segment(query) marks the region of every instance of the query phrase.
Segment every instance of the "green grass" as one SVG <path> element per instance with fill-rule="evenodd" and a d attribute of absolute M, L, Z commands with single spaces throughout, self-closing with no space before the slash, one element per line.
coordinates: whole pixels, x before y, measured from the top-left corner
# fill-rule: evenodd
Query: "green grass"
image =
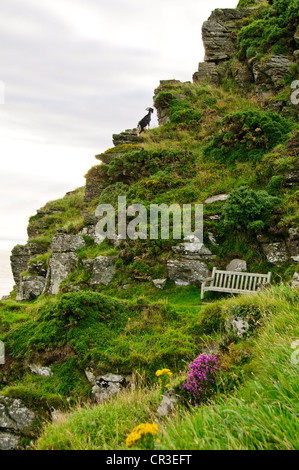
<path fill-rule="evenodd" d="M 159 403 L 159 392 L 156 388 L 150 391 L 139 390 L 118 395 L 117 400 L 113 399 L 109 403 L 100 406 L 88 407 L 83 406 L 74 412 L 68 415 L 62 415 L 58 421 L 49 425 L 46 431 L 38 440 L 35 447 L 36 450 L 111 450 L 123 447 L 123 443 L 133 428 L 142 422 L 152 422 L 154 418 L 154 411 Z"/>
<path fill-rule="evenodd" d="M 253 302 L 261 307 L 271 307 L 271 315 L 264 319 L 264 324 L 253 337 L 241 341 L 231 349 L 226 361 L 235 362 L 230 374 L 243 374 L 243 384 L 232 391 L 223 392 L 210 403 L 197 408 L 180 408 L 170 417 L 162 419 L 156 414 L 160 400 L 158 390 L 153 386 L 154 380 L 152 375 L 152 386 L 139 388 L 122 394 L 103 405 L 91 407 L 82 406 L 63 416 L 58 421 L 48 425 L 35 445 L 37 449 L 83 450 L 125 449 L 125 439 L 134 427 L 142 422 L 153 422 L 158 419 L 159 427 L 159 437 L 155 448 L 162 450 L 191 450 L 195 449 L 232 450 L 290 450 L 298 449 L 298 364 L 291 364 L 291 355 L 294 351 L 291 347 L 292 342 L 298 338 L 299 326 L 298 291 L 294 291 L 287 286 L 282 285 L 256 295 L 240 296 L 215 304 L 215 308 L 225 309 L 245 303 L 249 305 Z M 238 351 L 248 356 L 244 364 L 237 356 Z"/>

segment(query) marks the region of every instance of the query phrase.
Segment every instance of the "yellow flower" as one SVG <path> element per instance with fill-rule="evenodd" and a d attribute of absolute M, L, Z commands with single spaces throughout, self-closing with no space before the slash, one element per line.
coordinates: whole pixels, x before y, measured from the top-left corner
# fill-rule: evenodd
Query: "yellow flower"
<path fill-rule="evenodd" d="M 131 447 L 135 445 L 142 439 L 148 435 L 150 435 L 154 438 L 158 433 L 158 424 L 142 423 L 133 429 L 129 436 L 127 437 L 126 441 L 126 445 L 127 447 Z"/>
<path fill-rule="evenodd" d="M 172 375 L 172 371 L 171 373 L 170 369 L 164 369 L 156 371 L 155 375 L 158 377 L 162 375 L 168 375 L 170 377 Z"/>
<path fill-rule="evenodd" d="M 131 318 L 129 316 L 128 321 L 131 321 Z"/>

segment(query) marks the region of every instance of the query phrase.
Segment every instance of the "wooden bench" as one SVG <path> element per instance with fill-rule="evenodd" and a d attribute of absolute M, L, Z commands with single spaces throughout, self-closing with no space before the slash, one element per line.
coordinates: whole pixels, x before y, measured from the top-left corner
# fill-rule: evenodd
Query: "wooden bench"
<path fill-rule="evenodd" d="M 270 284 L 272 273 L 264 274 L 218 270 L 214 267 L 212 272 L 212 276 L 206 279 L 201 286 L 201 299 L 203 299 L 205 291 L 211 291 L 232 293 L 239 294 L 254 293 L 261 287 L 264 285 Z"/>

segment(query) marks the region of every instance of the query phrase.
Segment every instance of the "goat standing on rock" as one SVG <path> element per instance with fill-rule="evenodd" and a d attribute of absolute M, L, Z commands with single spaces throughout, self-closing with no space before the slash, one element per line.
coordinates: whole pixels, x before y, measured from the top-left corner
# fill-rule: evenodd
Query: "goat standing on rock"
<path fill-rule="evenodd" d="M 151 119 L 151 115 L 154 111 L 153 108 L 148 107 L 148 108 L 145 109 L 148 111 L 148 114 L 142 118 L 139 122 L 137 126 L 137 135 L 139 136 L 142 131 L 147 127 L 149 128 L 150 123 Z"/>

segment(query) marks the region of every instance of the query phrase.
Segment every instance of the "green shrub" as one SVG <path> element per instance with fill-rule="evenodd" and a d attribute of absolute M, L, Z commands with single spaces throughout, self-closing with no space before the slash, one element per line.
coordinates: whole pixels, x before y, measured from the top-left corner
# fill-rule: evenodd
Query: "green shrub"
<path fill-rule="evenodd" d="M 275 207 L 280 201 L 279 199 L 270 195 L 266 191 L 262 190 L 256 191 L 245 186 L 244 186 L 232 192 L 228 199 L 223 210 L 225 218 L 224 222 L 226 226 L 238 228 L 244 228 L 248 230 L 259 231 L 263 229 L 268 225 L 271 212 L 273 211 Z"/>
<path fill-rule="evenodd" d="M 293 45 L 293 38 L 298 22 L 298 0 L 273 0 L 272 5 L 267 5 L 260 9 L 253 15 L 249 18 L 249 24 L 243 27 L 238 33 L 238 56 L 241 58 L 249 57 L 255 48 L 255 55 L 259 53 L 264 53 L 268 51 L 278 43 L 280 47 L 275 49 L 280 54 L 282 50 L 291 52 Z M 244 6 L 255 4 L 254 2 L 244 0 L 238 4 Z"/>
<path fill-rule="evenodd" d="M 266 111 L 246 111 L 228 115 L 223 119 L 219 130 L 205 149 L 205 155 L 221 161 L 233 163 L 236 161 L 260 161 L 265 152 L 271 149 L 276 145 L 284 141 L 293 127 L 292 123 L 277 113 Z"/>

